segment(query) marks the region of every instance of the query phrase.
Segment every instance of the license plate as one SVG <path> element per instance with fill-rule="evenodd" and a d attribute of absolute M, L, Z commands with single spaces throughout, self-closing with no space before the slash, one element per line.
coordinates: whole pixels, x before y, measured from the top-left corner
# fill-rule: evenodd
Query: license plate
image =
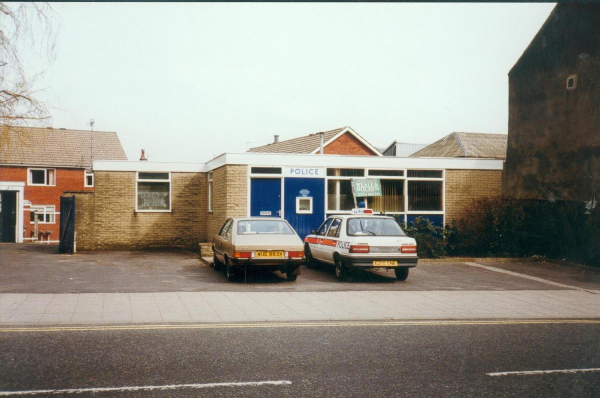
<path fill-rule="evenodd" d="M 396 266 L 398 265 L 397 261 L 373 261 L 373 265 L 376 266 Z"/>
<path fill-rule="evenodd" d="M 280 258 L 284 257 L 284 251 L 256 251 L 256 257 L 259 258 Z"/>

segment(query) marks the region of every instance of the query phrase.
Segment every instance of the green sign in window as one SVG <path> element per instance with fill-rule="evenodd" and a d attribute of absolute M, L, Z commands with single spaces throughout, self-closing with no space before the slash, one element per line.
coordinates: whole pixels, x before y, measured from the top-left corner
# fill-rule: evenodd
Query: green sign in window
<path fill-rule="evenodd" d="M 363 197 L 382 196 L 382 193 L 380 179 L 372 178 L 367 178 L 363 179 L 353 179 L 352 184 L 354 192 L 355 197 Z"/>

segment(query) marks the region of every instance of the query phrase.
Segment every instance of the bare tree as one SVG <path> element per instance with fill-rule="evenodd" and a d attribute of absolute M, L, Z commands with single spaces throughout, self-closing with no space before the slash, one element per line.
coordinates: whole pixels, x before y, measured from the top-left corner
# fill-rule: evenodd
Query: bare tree
<path fill-rule="evenodd" d="M 0 2 L 0 153 L 8 144 L 9 130 L 29 126 L 42 126 L 47 123 L 50 116 L 47 106 L 39 97 L 40 92 L 35 88 L 35 84 L 44 74 L 47 68 L 54 61 L 57 28 L 54 18 L 54 12 L 48 3 L 8 3 Z"/>

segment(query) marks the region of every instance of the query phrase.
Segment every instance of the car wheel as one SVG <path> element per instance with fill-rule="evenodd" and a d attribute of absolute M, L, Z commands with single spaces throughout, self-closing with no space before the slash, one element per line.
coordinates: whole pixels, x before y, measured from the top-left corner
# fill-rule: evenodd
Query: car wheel
<path fill-rule="evenodd" d="M 223 265 L 218 259 L 216 254 L 213 254 L 213 266 L 215 270 L 215 271 L 219 271 L 222 269 L 222 265 Z"/>
<path fill-rule="evenodd" d="M 338 280 L 343 281 L 347 280 L 347 276 L 348 270 L 341 259 L 340 259 L 339 255 L 335 255 L 334 259 L 335 265 L 335 274 Z"/>
<path fill-rule="evenodd" d="M 400 267 L 395 269 L 395 273 L 396 277 L 399 281 L 404 281 L 407 279 L 409 272 L 409 268 L 407 267 Z"/>
<path fill-rule="evenodd" d="M 225 257 L 225 263 L 227 279 L 230 282 L 234 281 L 236 276 L 235 272 L 232 266 L 231 266 L 227 257 Z"/>
<path fill-rule="evenodd" d="M 307 267 L 311 269 L 316 268 L 315 264 L 314 260 L 315 261 L 313 256 L 309 245 L 307 244 L 306 243 L 304 249 L 307 265 Z"/>

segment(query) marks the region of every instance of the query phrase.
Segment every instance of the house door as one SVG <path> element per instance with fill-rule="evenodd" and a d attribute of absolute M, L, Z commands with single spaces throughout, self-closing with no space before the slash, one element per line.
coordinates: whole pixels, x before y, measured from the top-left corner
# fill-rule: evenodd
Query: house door
<path fill-rule="evenodd" d="M 297 232 L 301 239 L 304 239 L 306 235 L 310 234 L 310 230 L 317 230 L 325 218 L 325 179 L 319 178 L 288 178 L 286 177 L 284 181 L 284 200 L 285 218 Z"/>
<path fill-rule="evenodd" d="M 16 230 L 17 216 L 16 212 L 17 208 L 17 192 L 13 191 L 0 191 L 0 242 L 16 242 Z"/>
<path fill-rule="evenodd" d="M 281 178 L 251 178 L 251 216 L 280 217 L 281 215 Z"/>

